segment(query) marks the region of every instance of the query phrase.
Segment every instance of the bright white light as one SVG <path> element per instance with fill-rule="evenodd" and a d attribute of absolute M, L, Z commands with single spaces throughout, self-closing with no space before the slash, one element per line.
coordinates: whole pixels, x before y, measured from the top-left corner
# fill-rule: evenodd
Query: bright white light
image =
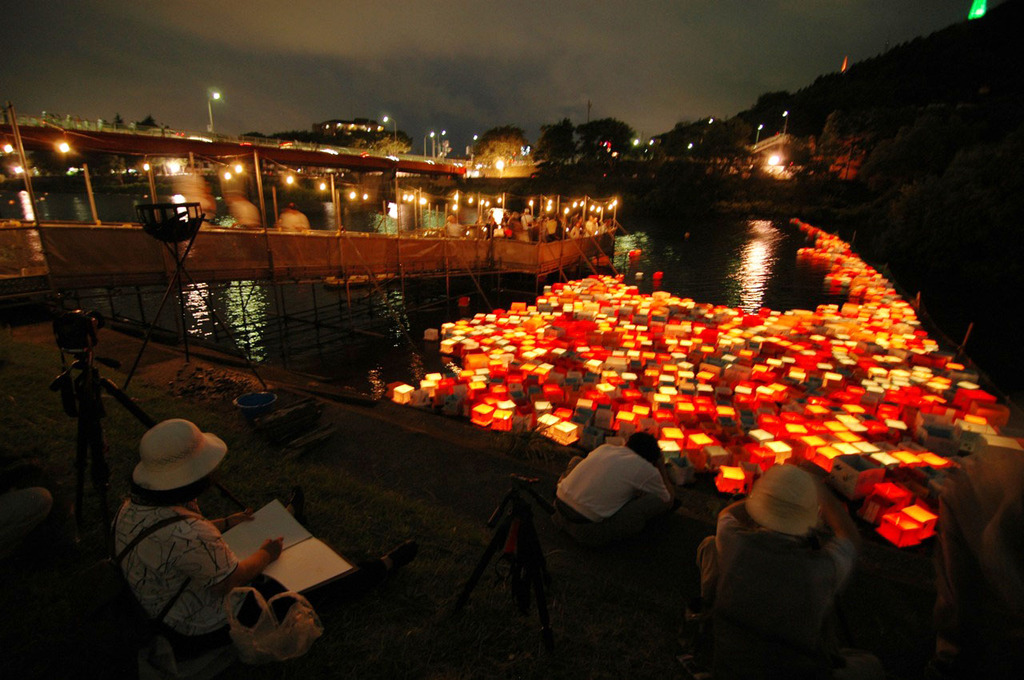
<path fill-rule="evenodd" d="M 393 219 L 398 219 L 398 207 L 397 203 L 392 202 L 388 202 L 388 216 Z"/>
<path fill-rule="evenodd" d="M 4 144 L 3 149 L 4 153 L 12 153 L 14 149 L 12 145 L 8 143 L 9 144 Z"/>
<path fill-rule="evenodd" d="M 499 171 L 503 170 L 505 166 L 505 164 L 503 160 L 500 159 L 496 161 L 495 166 Z"/>
<path fill-rule="evenodd" d="M 427 204 L 427 200 L 425 197 L 421 197 L 419 200 L 420 205 L 425 205 Z"/>
<path fill-rule="evenodd" d="M 231 172 L 227 171 L 226 170 L 223 174 L 223 178 L 226 180 L 231 180 L 232 176 Z"/>
<path fill-rule="evenodd" d="M 290 185 L 294 183 L 294 177 L 290 175 L 285 178 L 285 180 L 286 184 Z"/>
<path fill-rule="evenodd" d="M 780 156 L 776 155 L 772 155 L 768 160 L 768 164 L 771 166 L 777 166 L 780 164 L 781 160 Z"/>
<path fill-rule="evenodd" d="M 181 164 L 175 161 L 171 161 L 167 163 L 167 169 L 169 174 L 176 174 L 180 173 L 181 169 Z"/>
<path fill-rule="evenodd" d="M 221 98 L 221 94 L 217 91 L 213 91 L 211 94 L 211 98 L 214 100 L 218 100 Z"/>
<path fill-rule="evenodd" d="M 326 190 L 327 186 L 328 185 L 324 182 L 322 182 L 319 184 L 319 188 L 321 191 Z"/>
<path fill-rule="evenodd" d="M 349 199 L 354 201 L 357 197 L 357 192 L 353 190 L 354 191 L 350 191 L 349 195 Z"/>
<path fill-rule="evenodd" d="M 32 202 L 27 191 L 25 189 L 18 192 L 19 201 L 24 219 L 32 221 L 36 219 L 32 207 Z M 22 169 L 17 167 L 16 171 Z"/>
<path fill-rule="evenodd" d="M 367 193 L 364 193 L 362 196 L 362 200 L 368 200 L 369 197 Z"/>
<path fill-rule="evenodd" d="M 144 163 L 143 165 L 143 169 L 146 173 L 147 172 L 151 169 L 151 167 L 149 163 Z"/>
<path fill-rule="evenodd" d="M 68 143 L 66 142 L 61 142 L 58 146 L 59 151 L 63 153 L 67 153 L 70 151 L 70 147 Z"/>
<path fill-rule="evenodd" d="M 14 169 L 15 174 L 22 174 L 25 172 L 24 171 L 23 167 L 19 166 L 15 166 Z"/>
<path fill-rule="evenodd" d="M 234 170 L 236 174 L 240 174 L 242 173 L 244 168 L 241 164 L 237 164 L 234 166 Z"/>

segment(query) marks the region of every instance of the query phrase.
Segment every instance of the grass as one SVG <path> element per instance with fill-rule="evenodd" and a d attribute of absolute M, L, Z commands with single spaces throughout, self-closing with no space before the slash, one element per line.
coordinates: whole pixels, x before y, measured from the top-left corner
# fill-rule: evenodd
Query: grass
<path fill-rule="evenodd" d="M 346 474 L 329 453 L 319 450 L 299 457 L 287 454 L 258 437 L 229 405 L 186 401 L 136 381 L 131 395 L 153 418 L 184 417 L 223 437 L 230 447 L 220 474 L 237 496 L 259 506 L 274 497 L 285 498 L 292 485 L 301 484 L 306 492 L 312 531 L 353 560 L 379 555 L 407 536 L 420 540 L 420 557 L 381 588 L 354 604 L 318 611 L 327 631 L 303 659 L 256 667 L 236 665 L 222 676 L 228 678 L 300 678 L 341 676 L 355 678 L 635 678 L 677 676 L 675 634 L 679 626 L 680 598 L 607 573 L 560 568 L 548 596 L 557 644 L 554 654 L 543 650 L 535 609 L 520 617 L 509 595 L 488 570 L 460 616 L 451 616 L 454 602 L 491 537 L 481 518 L 466 518 L 441 505 L 407 496 Z M 0 562 L 0 579 L 6 584 L 0 596 L 0 648 L 5 649 L 5 675 L 24 677 L 64 677 L 72 666 L 80 677 L 132 677 L 135 657 L 102 622 L 79 620 L 72 607 L 76 572 L 100 558 L 103 551 L 98 498 L 87 481 L 84 509 L 85 528 L 74 547 L 37 557 L 26 555 Z M 74 479 L 75 420 L 63 412 L 58 395 L 47 387 L 60 368 L 56 349 L 15 342 L 0 338 L 0 453 L 4 459 L 31 457 L 42 463 L 58 484 L 58 496 L 73 497 Z M 108 414 L 103 423 L 109 445 L 112 510 L 125 493 L 143 426 L 119 405 L 106 398 Z M 227 501 L 212 491 L 199 500 L 209 517 L 233 511 Z M 577 555 L 548 554 L 549 565 L 570 566 Z M 105 367 L 102 372 L 121 384 L 124 377 Z"/>

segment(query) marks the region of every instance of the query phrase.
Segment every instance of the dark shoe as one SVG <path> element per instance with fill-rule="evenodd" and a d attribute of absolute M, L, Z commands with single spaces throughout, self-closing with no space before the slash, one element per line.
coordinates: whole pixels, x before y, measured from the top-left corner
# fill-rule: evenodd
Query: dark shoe
<path fill-rule="evenodd" d="M 391 569 L 396 569 L 405 565 L 412 561 L 418 553 L 418 543 L 413 540 L 409 540 L 398 546 L 385 555 L 384 558 L 391 560 Z"/>
<path fill-rule="evenodd" d="M 295 486 L 292 491 L 292 495 L 286 503 L 286 507 L 300 524 L 306 526 L 305 505 L 305 500 L 304 493 L 301 486 Z"/>

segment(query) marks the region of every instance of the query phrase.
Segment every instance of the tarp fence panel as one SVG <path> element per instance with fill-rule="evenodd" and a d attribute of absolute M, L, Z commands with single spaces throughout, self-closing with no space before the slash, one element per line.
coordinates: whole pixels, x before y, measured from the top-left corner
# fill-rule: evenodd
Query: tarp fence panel
<path fill-rule="evenodd" d="M 44 256 L 42 243 L 38 232 L 34 227 L 8 226 L 0 224 L 0 276 L 31 276 L 42 275 L 46 273 L 46 260 Z"/>

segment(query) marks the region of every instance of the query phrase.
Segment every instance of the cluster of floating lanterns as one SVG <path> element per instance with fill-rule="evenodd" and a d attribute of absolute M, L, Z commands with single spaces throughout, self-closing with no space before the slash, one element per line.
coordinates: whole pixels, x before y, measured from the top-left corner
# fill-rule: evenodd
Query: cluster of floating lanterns
<path fill-rule="evenodd" d="M 826 470 L 832 487 L 859 506 L 859 516 L 874 524 L 881 535 L 899 547 L 916 544 L 933 535 L 937 512 L 930 500 L 961 453 L 990 446 L 1020 447 L 1019 441 L 998 434 L 1009 418 L 1009 409 L 977 384 L 978 374 L 938 347 L 921 327 L 912 306 L 904 302 L 885 278 L 857 257 L 843 241 L 810 225 L 793 221 L 815 243 L 798 254 L 827 264 L 826 286 L 847 296 L 847 302 L 805 310 L 745 312 L 735 308 L 699 303 L 661 291 L 646 295 L 616 277 L 599 276 L 547 286 L 532 306 L 522 303 L 444 325 L 427 333 L 463 368 L 457 372 L 429 374 L 417 385 L 393 384 L 388 393 L 395 402 L 469 418 L 474 425 L 499 431 L 537 430 L 560 444 L 592 448 L 607 442 L 622 442 L 637 430 L 654 434 L 678 481 L 688 481 L 697 473 L 714 474 L 717 489 L 724 493 L 748 493 L 754 480 L 772 465 L 808 461 Z"/>

